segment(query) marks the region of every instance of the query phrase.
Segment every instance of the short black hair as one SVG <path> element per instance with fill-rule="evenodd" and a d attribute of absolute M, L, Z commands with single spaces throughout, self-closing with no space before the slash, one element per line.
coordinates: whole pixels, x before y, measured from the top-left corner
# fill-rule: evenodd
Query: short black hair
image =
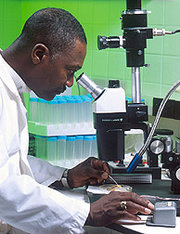
<path fill-rule="evenodd" d="M 87 44 L 87 41 L 84 30 L 82 26 L 79 22 L 72 14 L 67 11 L 63 9 L 57 8 L 45 8 L 40 10 L 39 10 L 32 15 L 26 22 L 22 30 L 22 32 L 18 39 L 20 39 L 20 43 L 22 47 L 29 45 L 34 45 L 38 43 L 42 43 L 46 45 L 49 49 L 52 56 L 53 55 L 66 51 L 74 46 L 75 46 L 75 40 L 78 39 L 83 42 Z"/>

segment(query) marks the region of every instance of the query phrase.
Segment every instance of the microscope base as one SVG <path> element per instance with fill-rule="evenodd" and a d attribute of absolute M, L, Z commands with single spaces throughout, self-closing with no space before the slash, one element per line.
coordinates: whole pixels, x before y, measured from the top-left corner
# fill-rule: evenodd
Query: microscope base
<path fill-rule="evenodd" d="M 135 171 L 134 170 L 133 174 L 140 174 L 145 176 L 146 175 L 152 175 L 151 179 L 161 179 L 161 168 L 159 167 L 137 167 Z M 111 173 L 114 174 L 120 174 L 119 176 L 121 176 L 121 174 L 127 174 L 128 176 L 128 173 L 126 171 L 126 167 L 120 167 L 116 165 L 110 165 Z"/>

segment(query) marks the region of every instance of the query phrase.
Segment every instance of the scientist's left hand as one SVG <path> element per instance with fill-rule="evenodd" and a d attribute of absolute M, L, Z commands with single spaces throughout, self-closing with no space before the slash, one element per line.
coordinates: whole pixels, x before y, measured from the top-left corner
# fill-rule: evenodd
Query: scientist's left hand
<path fill-rule="evenodd" d="M 101 183 L 103 180 L 107 179 L 110 172 L 108 165 L 104 162 L 97 159 L 98 158 L 91 157 L 79 164 L 73 168 L 69 170 L 68 177 L 68 182 L 71 188 L 81 187 L 85 185 L 91 184 L 92 185 Z"/>

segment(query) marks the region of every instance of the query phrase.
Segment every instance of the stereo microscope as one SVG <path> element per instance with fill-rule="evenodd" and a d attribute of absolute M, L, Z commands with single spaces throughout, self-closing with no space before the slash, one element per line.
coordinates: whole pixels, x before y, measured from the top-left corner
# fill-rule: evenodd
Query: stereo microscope
<path fill-rule="evenodd" d="M 98 49 L 100 50 L 108 48 L 124 48 L 126 51 L 126 65 L 132 69 L 132 101 L 130 104 L 126 99 L 124 89 L 120 87 L 117 83 L 111 82 L 109 88 L 102 88 L 95 84 L 87 75 L 83 73 L 77 78 L 77 82 L 91 94 L 94 99 L 93 110 L 94 126 L 96 130 L 97 137 L 98 155 L 100 159 L 109 162 L 109 161 L 118 162 L 116 166 L 111 168 L 113 173 L 131 173 L 135 171 L 135 173 L 150 173 L 154 179 L 161 179 L 161 168 L 158 166 L 157 159 L 154 160 L 155 155 L 148 148 L 152 140 L 160 115 L 165 104 L 174 90 L 180 85 L 180 80 L 175 84 L 161 104 L 154 123 L 151 129 L 148 123 L 148 108 L 146 104 L 141 101 L 140 68 L 146 66 L 144 59 L 144 51 L 146 47 L 146 43 L 147 39 L 151 39 L 155 36 L 162 36 L 166 34 L 174 34 L 180 31 L 166 31 L 163 29 L 153 29 L 147 27 L 147 15 L 149 12 L 141 9 L 141 0 L 126 0 L 127 10 L 122 12 L 121 17 L 123 33 L 123 36 L 112 36 L 108 37 L 102 36 L 98 36 Z M 129 131 L 132 129 L 139 129 L 143 130 L 144 136 L 144 145 L 134 158 L 127 169 L 123 163 L 125 154 L 125 131 Z M 142 162 L 142 156 L 146 151 L 149 167 L 143 167 Z"/>

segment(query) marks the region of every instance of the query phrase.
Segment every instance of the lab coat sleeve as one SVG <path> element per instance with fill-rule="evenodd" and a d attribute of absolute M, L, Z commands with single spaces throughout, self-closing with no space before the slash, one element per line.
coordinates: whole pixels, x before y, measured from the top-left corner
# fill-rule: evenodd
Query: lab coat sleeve
<path fill-rule="evenodd" d="M 60 180 L 65 169 L 66 168 L 58 167 L 60 166 L 55 166 L 51 164 L 44 160 L 28 155 L 28 161 L 29 163 L 35 179 L 38 183 L 48 186 L 57 180 Z"/>
<path fill-rule="evenodd" d="M 30 176 L 21 174 L 19 165 L 20 157 L 18 152 L 17 152 L 9 157 L 4 143 L 2 134 L 0 134 L 0 143 L 1 141 L 0 154 L 1 159 L 0 168 L 0 215 L 1 219 L 12 226 L 26 232 L 33 234 L 47 234 L 51 233 L 55 234 L 60 233 L 74 234 L 83 233 L 83 226 L 88 215 L 90 207 L 89 203 L 84 200 L 77 200 L 69 197 L 53 189 L 38 183 Z"/>

